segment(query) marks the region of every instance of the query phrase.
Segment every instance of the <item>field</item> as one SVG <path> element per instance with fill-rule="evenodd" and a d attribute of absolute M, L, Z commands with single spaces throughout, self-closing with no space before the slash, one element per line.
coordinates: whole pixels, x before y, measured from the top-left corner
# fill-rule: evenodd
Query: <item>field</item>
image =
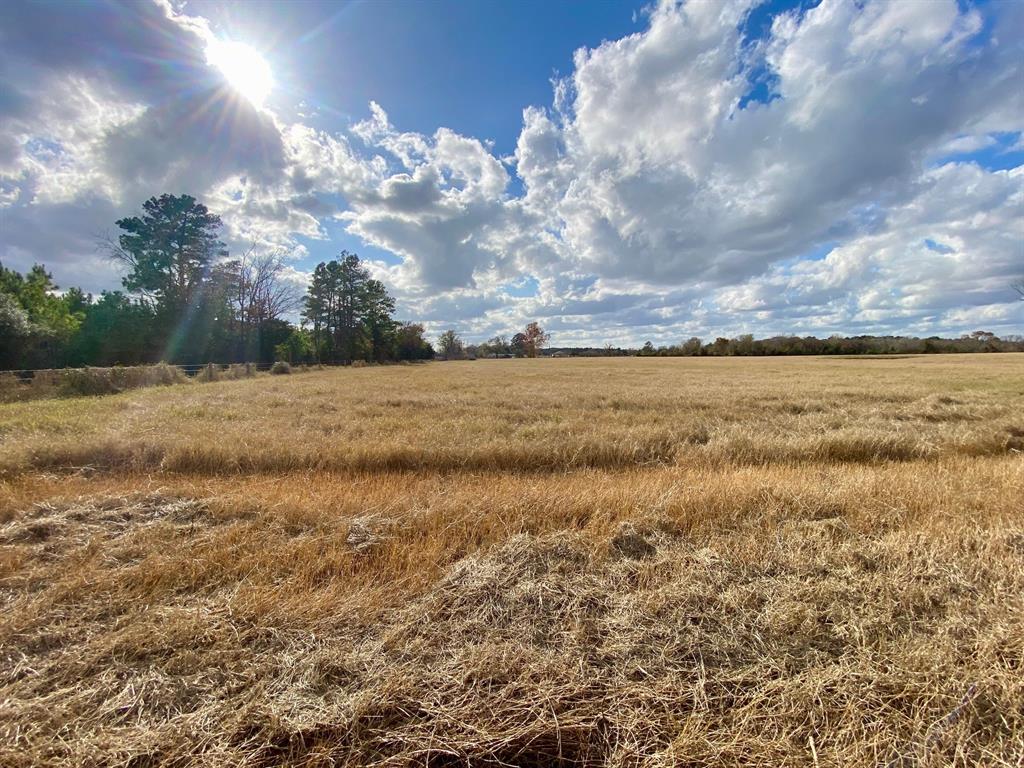
<path fill-rule="evenodd" d="M 499 360 L 323 371 L 0 405 L 0 766 L 330 766 L 581 765 L 594 766 L 1019 766 L 1024 764 L 1024 354 L 882 358 L 672 358 Z"/>

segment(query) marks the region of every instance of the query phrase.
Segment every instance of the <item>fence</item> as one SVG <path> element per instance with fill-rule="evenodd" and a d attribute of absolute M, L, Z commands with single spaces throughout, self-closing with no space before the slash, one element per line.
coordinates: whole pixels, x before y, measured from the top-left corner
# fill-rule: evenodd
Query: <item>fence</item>
<path fill-rule="evenodd" d="M 48 369 L 26 369 L 0 372 L 0 402 L 64 396 L 113 394 L 128 389 L 188 382 L 246 378 L 270 369 L 272 365 L 251 363 L 219 364 L 215 363 L 175 365 L 160 363 L 155 365 Z"/>
<path fill-rule="evenodd" d="M 183 372 L 186 376 L 193 377 L 203 370 L 208 370 L 212 365 L 215 370 L 228 370 L 233 366 L 250 366 L 254 371 L 261 372 L 267 371 L 272 367 L 272 363 L 208 363 L 186 364 L 153 363 L 127 366 L 116 365 L 112 366 L 91 366 L 39 369 L 16 369 L 0 370 L 0 376 L 12 376 L 22 379 L 32 380 L 37 374 L 48 374 L 59 373 L 67 371 L 95 369 L 102 370 L 138 369 L 149 368 L 159 365 L 177 369 Z"/>

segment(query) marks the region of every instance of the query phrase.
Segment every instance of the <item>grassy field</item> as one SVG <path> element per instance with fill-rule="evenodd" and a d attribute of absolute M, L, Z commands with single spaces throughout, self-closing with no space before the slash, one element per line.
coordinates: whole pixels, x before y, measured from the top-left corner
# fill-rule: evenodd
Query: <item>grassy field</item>
<path fill-rule="evenodd" d="M 503 360 L 354 369 L 135 390 L 107 397 L 0 404 L 0 766 L 134 766 L 595 765 L 1020 766 L 1024 761 L 1024 355 L 1003 354 L 868 359 L 734 358 Z"/>

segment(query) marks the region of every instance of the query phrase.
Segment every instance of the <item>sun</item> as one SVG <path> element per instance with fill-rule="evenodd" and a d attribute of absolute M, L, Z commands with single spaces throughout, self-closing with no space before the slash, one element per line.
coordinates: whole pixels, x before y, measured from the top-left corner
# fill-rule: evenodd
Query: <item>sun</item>
<path fill-rule="evenodd" d="M 258 108 L 262 107 L 273 85 L 273 77 L 269 66 L 260 54 L 251 47 L 243 43 L 231 41 L 211 40 L 206 49 L 207 62 L 216 67 L 224 76 L 232 88 Z"/>

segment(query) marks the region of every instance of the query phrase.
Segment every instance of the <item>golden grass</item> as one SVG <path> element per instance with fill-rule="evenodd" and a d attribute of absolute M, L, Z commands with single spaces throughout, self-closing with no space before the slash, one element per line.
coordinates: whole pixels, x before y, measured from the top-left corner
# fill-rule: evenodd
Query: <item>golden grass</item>
<path fill-rule="evenodd" d="M 488 361 L 344 370 L 0 407 L 0 765 L 766 765 L 1020 766 L 1024 753 L 1024 355 L 884 359 L 712 359 Z"/>
<path fill-rule="evenodd" d="M 55 369 L 36 371 L 32 379 L 23 379 L 15 372 L 0 372 L 0 402 L 5 402 L 43 398 L 110 394 L 138 388 L 192 383 L 180 368 L 162 363 L 152 365 L 121 367 L 92 367 Z M 236 377 L 240 366 L 230 366 Z M 241 366 L 243 375 L 248 373 L 245 366 Z"/>

